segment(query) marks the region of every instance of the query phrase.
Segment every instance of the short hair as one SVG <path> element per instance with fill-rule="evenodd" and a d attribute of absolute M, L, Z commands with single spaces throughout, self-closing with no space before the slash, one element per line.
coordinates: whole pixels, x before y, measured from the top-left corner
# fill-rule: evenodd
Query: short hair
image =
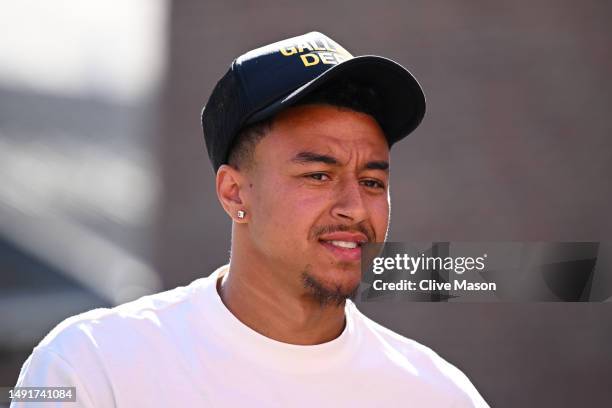
<path fill-rule="evenodd" d="M 374 88 L 351 79 L 342 79 L 320 89 L 314 91 L 292 106 L 298 106 L 314 104 L 321 104 L 334 106 L 341 109 L 346 109 L 367 114 L 375 118 L 379 117 L 382 107 L 378 94 Z M 247 169 L 253 166 L 255 147 L 272 128 L 275 116 L 241 128 L 228 154 L 228 164 L 237 169 Z"/>

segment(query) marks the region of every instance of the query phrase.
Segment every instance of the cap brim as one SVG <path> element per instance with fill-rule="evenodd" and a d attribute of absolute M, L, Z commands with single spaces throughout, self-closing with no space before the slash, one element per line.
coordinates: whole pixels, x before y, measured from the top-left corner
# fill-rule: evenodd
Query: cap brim
<path fill-rule="evenodd" d="M 318 89 L 339 79 L 350 78 L 359 83 L 366 84 L 376 89 L 381 98 L 382 108 L 376 118 L 385 132 L 390 146 L 410 133 L 420 124 L 424 116 L 426 103 L 424 94 L 420 85 L 411 73 L 398 63 L 384 57 L 367 55 L 356 57 L 334 66 L 289 94 L 275 101 L 266 107 L 256 112 L 248 118 L 245 124 L 251 124 L 270 117 L 282 110 L 296 103 L 301 99 Z"/>

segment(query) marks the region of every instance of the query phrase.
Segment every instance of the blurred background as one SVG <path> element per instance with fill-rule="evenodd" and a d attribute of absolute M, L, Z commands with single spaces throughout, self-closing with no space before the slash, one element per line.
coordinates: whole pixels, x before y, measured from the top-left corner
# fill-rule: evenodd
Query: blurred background
<path fill-rule="evenodd" d="M 392 150 L 392 241 L 612 241 L 612 120 L 609 113 L 612 107 L 612 3 L 604 1 L 539 0 L 504 2 L 458 0 L 310 2 L 125 0 L 118 3 L 98 0 L 3 1 L 0 16 L 0 386 L 14 386 L 20 367 L 35 345 L 55 325 L 68 316 L 97 307 L 111 306 L 203 277 L 228 260 L 230 222 L 216 201 L 212 168 L 207 158 L 199 121 L 200 109 L 235 56 L 264 44 L 315 30 L 326 33 L 354 54 L 380 54 L 402 63 L 418 78 L 427 95 L 428 111 L 422 126 Z M 359 305 L 365 313 L 394 330 L 422 342 L 465 371 L 492 407 L 609 406 L 612 402 L 612 303 L 473 304 L 373 302 Z M 596 266 L 596 280 L 609 285 L 612 281 L 609 256 Z"/>

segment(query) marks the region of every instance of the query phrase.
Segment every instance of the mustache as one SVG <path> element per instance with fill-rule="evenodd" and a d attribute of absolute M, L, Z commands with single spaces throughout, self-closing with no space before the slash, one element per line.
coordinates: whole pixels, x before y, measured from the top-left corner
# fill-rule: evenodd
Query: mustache
<path fill-rule="evenodd" d="M 363 234 L 368 238 L 368 242 L 375 242 L 375 234 L 374 230 L 361 223 L 350 226 L 343 224 L 330 225 L 326 225 L 315 227 L 312 232 L 312 238 L 317 238 L 322 235 L 330 233 L 339 232 L 359 232 Z"/>

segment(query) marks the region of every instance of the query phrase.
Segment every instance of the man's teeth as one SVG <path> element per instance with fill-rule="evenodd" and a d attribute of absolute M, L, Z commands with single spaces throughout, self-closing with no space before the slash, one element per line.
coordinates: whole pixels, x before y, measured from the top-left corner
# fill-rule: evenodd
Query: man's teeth
<path fill-rule="evenodd" d="M 355 248 L 358 246 L 357 242 L 344 241 L 340 241 L 332 240 L 334 241 L 329 241 L 332 245 L 344 248 L 348 248 L 350 249 Z"/>

